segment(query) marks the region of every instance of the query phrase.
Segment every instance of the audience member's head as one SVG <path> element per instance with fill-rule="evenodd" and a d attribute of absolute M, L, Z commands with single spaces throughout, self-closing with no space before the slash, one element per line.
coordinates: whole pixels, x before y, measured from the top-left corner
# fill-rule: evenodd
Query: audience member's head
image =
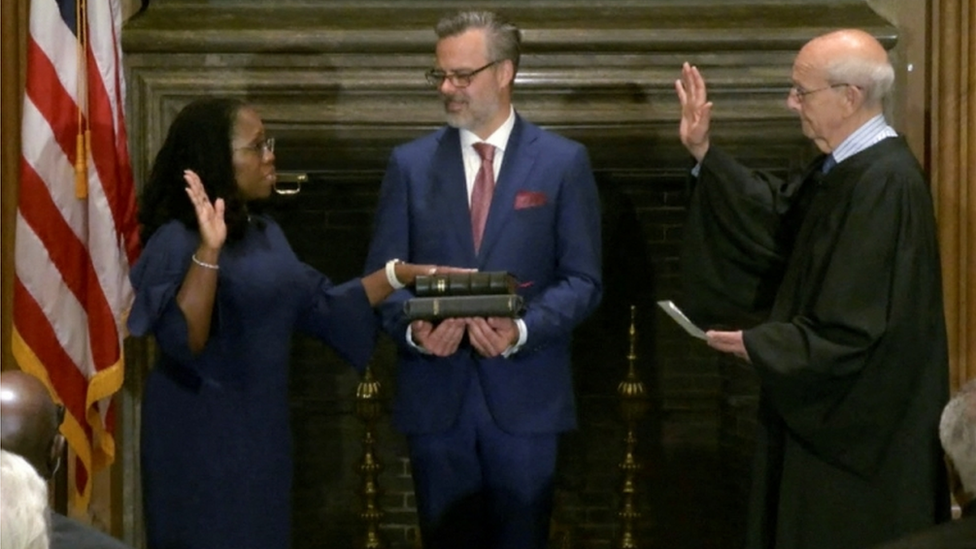
<path fill-rule="evenodd" d="M 64 412 L 64 408 L 56 404 L 51 398 L 46 387 L 35 377 L 21 371 L 12 370 L 0 373 L 0 448 L 20 456 L 28 461 L 43 478 L 51 478 L 58 467 L 65 442 L 59 431 Z"/>
<path fill-rule="evenodd" d="M 976 378 L 963 385 L 945 407 L 940 421 L 940 439 L 946 455 L 946 460 L 949 467 L 953 493 L 960 506 L 965 507 L 976 499 Z"/>
<path fill-rule="evenodd" d="M 48 505 L 47 485 L 32 465 L 23 458 L 11 452 L 0 450 L 0 482 L 2 489 L 0 496 L 0 546 L 4 549 L 45 549 L 49 548 Z"/>

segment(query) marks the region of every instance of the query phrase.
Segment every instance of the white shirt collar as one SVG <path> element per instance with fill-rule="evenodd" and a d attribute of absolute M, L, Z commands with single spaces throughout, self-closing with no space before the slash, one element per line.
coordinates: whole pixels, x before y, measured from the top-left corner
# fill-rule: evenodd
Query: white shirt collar
<path fill-rule="evenodd" d="M 831 153 L 834 159 L 838 163 L 868 148 L 884 139 L 897 136 L 897 132 L 887 124 L 883 114 L 878 114 L 866 122 L 838 145 Z"/>
<path fill-rule="evenodd" d="M 460 135 L 462 150 L 466 151 L 470 149 L 473 150 L 472 144 L 484 141 L 497 148 L 496 157 L 501 153 L 503 154 L 514 126 L 515 122 L 515 114 L 514 107 L 510 106 L 510 112 L 509 116 L 503 124 L 485 140 L 483 140 L 469 130 L 463 129 L 459 130 Z"/>

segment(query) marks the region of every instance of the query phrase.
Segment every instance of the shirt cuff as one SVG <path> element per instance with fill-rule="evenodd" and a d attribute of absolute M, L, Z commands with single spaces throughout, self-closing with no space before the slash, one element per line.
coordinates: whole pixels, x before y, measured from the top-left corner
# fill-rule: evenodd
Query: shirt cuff
<path fill-rule="evenodd" d="M 519 330 L 519 338 L 517 342 L 502 353 L 502 357 L 508 358 L 518 352 L 524 345 L 527 340 L 527 326 L 522 318 L 516 318 L 515 322 Z"/>
<path fill-rule="evenodd" d="M 417 351 L 422 354 L 432 354 L 423 347 L 413 342 L 412 337 L 412 325 L 408 324 L 406 331 L 406 341 L 409 346 Z"/>

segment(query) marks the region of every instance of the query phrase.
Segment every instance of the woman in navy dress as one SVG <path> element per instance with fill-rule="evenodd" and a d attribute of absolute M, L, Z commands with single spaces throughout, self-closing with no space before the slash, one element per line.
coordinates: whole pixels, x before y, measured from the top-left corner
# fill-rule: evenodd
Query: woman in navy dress
<path fill-rule="evenodd" d="M 139 206 L 144 250 L 130 275 L 137 295 L 127 324 L 134 335 L 154 335 L 161 355 L 146 382 L 142 413 L 142 473 L 147 536 L 150 549 L 290 548 L 292 455 L 287 385 L 290 339 L 295 329 L 317 336 L 358 369 L 364 368 L 373 348 L 376 331 L 372 307 L 418 274 L 434 273 L 434 267 L 391 262 L 384 270 L 338 285 L 296 258 L 279 226 L 268 217 L 249 212 L 248 205 L 269 197 L 275 181 L 273 139 L 269 138 L 256 111 L 238 100 L 206 99 L 191 103 L 178 114 L 156 158 Z"/>

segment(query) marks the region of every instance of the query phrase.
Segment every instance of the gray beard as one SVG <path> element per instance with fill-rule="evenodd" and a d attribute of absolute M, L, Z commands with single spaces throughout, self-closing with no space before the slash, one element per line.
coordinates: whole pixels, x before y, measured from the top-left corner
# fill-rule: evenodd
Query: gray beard
<path fill-rule="evenodd" d="M 457 129 L 465 129 L 470 130 L 473 125 L 470 118 L 460 115 L 446 113 L 445 117 L 446 119 L 446 123 L 450 126 Z"/>

